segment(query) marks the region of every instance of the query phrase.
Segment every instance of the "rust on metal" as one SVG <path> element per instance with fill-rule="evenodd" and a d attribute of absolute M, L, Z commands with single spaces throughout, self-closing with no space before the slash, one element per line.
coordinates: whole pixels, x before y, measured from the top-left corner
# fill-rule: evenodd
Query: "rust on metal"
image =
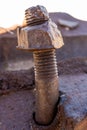
<path fill-rule="evenodd" d="M 21 49 L 31 51 L 37 50 L 54 49 L 52 48 L 56 49 L 62 47 L 64 45 L 62 37 L 60 31 L 58 29 L 56 24 L 52 22 L 52 20 L 50 19 L 48 14 L 46 10 L 43 6 L 35 6 L 37 7 L 28 8 L 25 12 L 25 21 L 27 21 L 23 23 L 27 26 L 19 27 L 17 30 L 18 44 L 18 48 Z"/>
<path fill-rule="evenodd" d="M 55 49 L 62 47 L 64 43 L 60 32 L 55 24 L 56 23 L 53 23 L 49 17 L 49 15 L 45 7 L 41 6 L 35 6 L 37 7 L 32 7 L 27 9 L 25 12 L 25 19 L 23 27 L 19 27 L 17 30 L 18 43 L 18 47 L 17 48 L 25 50 L 32 51 L 33 53 L 35 65 L 34 70 L 35 68 L 35 75 L 36 93 L 36 101 L 35 120 L 40 124 L 45 125 L 49 124 L 52 120 L 54 115 L 55 109 L 58 99 L 59 95 L 58 82 L 58 73 L 56 61 Z"/>
<path fill-rule="evenodd" d="M 38 25 L 39 24 L 44 23 L 44 22 L 49 20 L 49 15 L 46 9 L 42 6 L 41 6 L 37 5 L 39 6 L 28 8 L 30 9 L 25 10 L 25 16 L 26 24 L 30 26 Z"/>
<path fill-rule="evenodd" d="M 55 109 L 58 99 L 59 95 L 58 88 L 58 76 L 56 60 L 55 55 L 55 51 L 54 49 L 52 50 L 48 50 L 39 52 L 39 51 L 34 52 L 35 69 L 35 75 L 37 91 L 36 96 L 36 116 L 35 114 L 36 118 L 36 121 L 38 121 L 40 125 L 41 124 L 49 124 L 49 122 L 51 122 L 54 116 Z"/>

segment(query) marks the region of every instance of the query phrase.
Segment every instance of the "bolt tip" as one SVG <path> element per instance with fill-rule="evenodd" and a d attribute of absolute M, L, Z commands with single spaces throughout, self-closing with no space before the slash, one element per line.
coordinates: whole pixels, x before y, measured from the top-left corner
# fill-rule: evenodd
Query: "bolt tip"
<path fill-rule="evenodd" d="M 32 25 L 30 26 L 34 25 L 37 25 L 43 23 L 44 23 L 44 22 L 49 20 L 49 15 L 45 7 L 40 5 L 36 5 L 38 6 L 34 6 L 29 8 L 25 10 L 25 16 L 27 26 L 28 25 Z"/>

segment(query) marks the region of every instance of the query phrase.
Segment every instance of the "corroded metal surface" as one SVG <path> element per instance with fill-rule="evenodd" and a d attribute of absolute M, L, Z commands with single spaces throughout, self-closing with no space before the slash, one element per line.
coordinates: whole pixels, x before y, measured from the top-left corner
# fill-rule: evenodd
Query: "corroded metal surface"
<path fill-rule="evenodd" d="M 52 22 L 50 18 L 49 20 L 49 16 L 45 8 L 41 6 L 41 7 L 39 6 L 35 6 L 37 7 L 33 7 L 26 10 L 25 17 L 26 18 L 25 22 L 27 22 L 26 27 L 19 27 L 17 30 L 18 44 L 18 48 L 20 49 L 24 49 L 30 51 L 45 49 L 50 49 L 54 48 L 56 49 L 62 47 L 64 45 L 63 41 L 62 36 L 55 23 Z"/>
<path fill-rule="evenodd" d="M 37 5 L 36 7 L 31 7 L 26 10 L 25 11 L 25 16 L 26 24 L 30 26 L 39 25 L 37 24 L 42 24 L 44 22 L 49 20 L 49 15 L 45 7 Z"/>
<path fill-rule="evenodd" d="M 26 10 L 25 13 L 26 23 L 26 27 L 18 28 L 17 32 L 18 40 L 18 48 L 21 49 L 31 51 L 33 51 L 35 64 L 35 74 L 36 92 L 36 104 L 35 119 L 39 124 L 46 125 L 50 123 L 53 119 L 55 111 L 56 104 L 58 101 L 59 94 L 58 87 L 58 76 L 56 60 L 55 53 L 55 49 L 59 48 L 63 46 L 63 40 L 60 32 L 57 28 L 57 26 L 53 23 L 49 17 L 47 10 L 42 6 L 35 6 L 37 7 L 32 7 Z"/>
<path fill-rule="evenodd" d="M 58 88 L 58 76 L 56 60 L 55 55 L 55 50 L 47 50 L 49 51 L 41 52 L 34 52 L 35 69 L 35 73 L 36 89 L 37 90 L 36 97 L 36 115 L 35 113 L 36 121 L 39 122 L 41 124 L 49 124 L 51 121 L 53 119 L 55 110 L 56 104 L 58 100 L 59 95 Z"/>

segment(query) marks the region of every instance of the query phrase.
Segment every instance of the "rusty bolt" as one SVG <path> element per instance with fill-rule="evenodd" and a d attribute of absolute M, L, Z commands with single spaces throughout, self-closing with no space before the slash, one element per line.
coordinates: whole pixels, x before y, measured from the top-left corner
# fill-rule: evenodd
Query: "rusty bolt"
<path fill-rule="evenodd" d="M 18 28 L 17 31 L 18 42 L 18 46 L 17 48 L 25 50 L 32 51 L 33 53 L 35 64 L 35 75 L 36 93 L 36 103 L 35 120 L 40 124 L 45 125 L 49 124 L 52 120 L 53 118 L 56 105 L 59 96 L 58 83 L 58 75 L 56 59 L 55 53 L 55 49 L 59 48 L 63 46 L 63 40 L 60 32 L 57 28 L 57 26 L 53 23 L 49 17 L 49 15 L 45 7 L 41 6 L 37 5 L 39 6 L 28 8 L 25 12 L 25 18 L 23 27 Z"/>

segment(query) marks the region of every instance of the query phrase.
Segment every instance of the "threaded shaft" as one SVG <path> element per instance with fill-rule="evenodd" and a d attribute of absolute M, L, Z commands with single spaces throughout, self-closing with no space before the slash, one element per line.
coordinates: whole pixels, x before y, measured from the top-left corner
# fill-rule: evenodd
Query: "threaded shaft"
<path fill-rule="evenodd" d="M 53 48 L 52 50 L 40 51 L 38 51 L 34 52 L 35 69 L 35 75 L 36 91 L 36 120 L 37 122 L 44 125 L 49 124 L 52 120 L 53 119 L 55 106 L 58 100 L 59 93 L 58 92 L 58 76 L 56 60 L 55 51 Z"/>
<path fill-rule="evenodd" d="M 27 26 L 32 26 L 41 24 L 45 22 L 46 21 L 48 20 L 44 20 L 42 17 L 42 19 L 38 19 L 31 15 L 29 15 L 27 10 L 26 9 L 25 16 L 25 21 L 26 19 Z"/>
<path fill-rule="evenodd" d="M 36 51 L 38 52 L 34 52 L 35 67 L 35 75 L 36 79 L 47 79 L 54 78 L 58 76 L 57 67 L 56 60 L 55 51 L 53 50 L 49 50 L 44 52 L 42 51 L 43 52 Z"/>
<path fill-rule="evenodd" d="M 45 7 L 41 6 L 37 5 L 39 6 L 29 8 L 26 10 L 25 11 L 25 18 L 27 26 L 32 26 L 41 24 L 49 20 L 49 15 Z"/>

